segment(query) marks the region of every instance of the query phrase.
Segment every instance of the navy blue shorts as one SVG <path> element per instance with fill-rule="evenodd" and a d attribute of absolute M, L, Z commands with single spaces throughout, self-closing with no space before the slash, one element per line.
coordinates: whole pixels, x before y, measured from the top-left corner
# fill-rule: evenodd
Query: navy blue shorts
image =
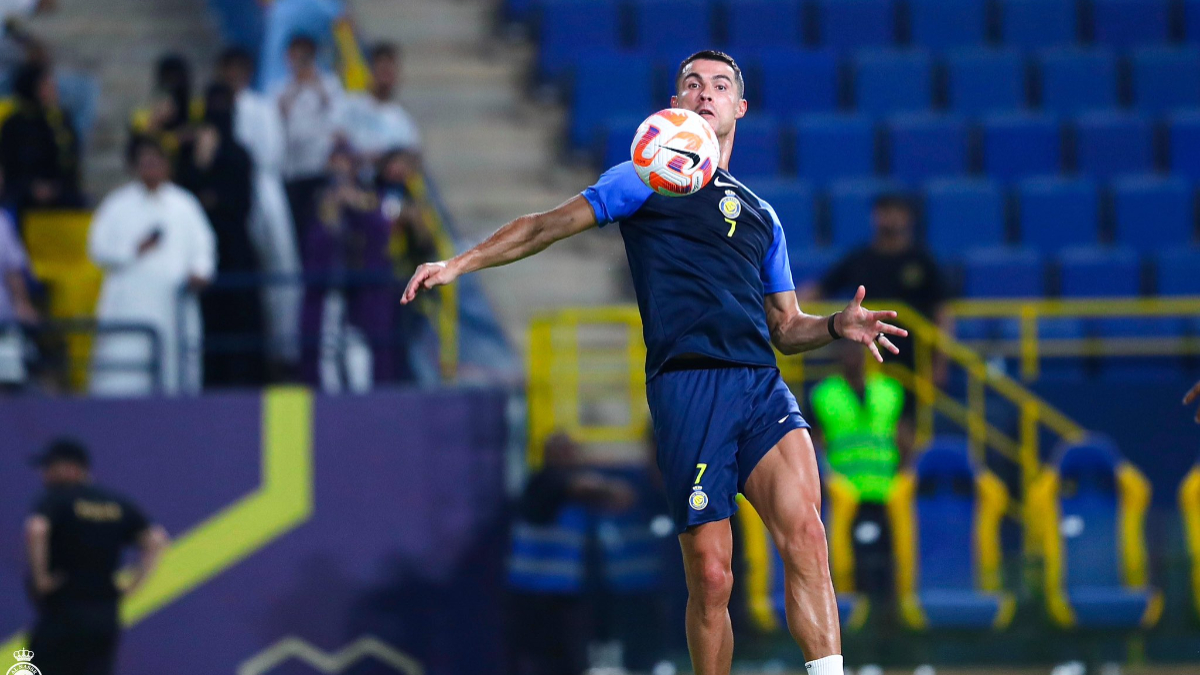
<path fill-rule="evenodd" d="M 657 462 L 663 477 L 671 513 L 680 534 L 689 527 L 730 517 L 736 510 L 736 495 L 743 490 L 750 473 L 765 454 L 792 430 L 810 427 L 800 413 L 796 400 L 783 381 L 777 369 L 768 367 L 727 367 L 661 372 L 646 384 L 657 449 Z"/>

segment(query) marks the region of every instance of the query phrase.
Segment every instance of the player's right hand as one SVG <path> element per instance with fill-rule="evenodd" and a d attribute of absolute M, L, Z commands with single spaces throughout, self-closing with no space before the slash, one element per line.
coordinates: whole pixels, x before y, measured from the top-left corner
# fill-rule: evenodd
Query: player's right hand
<path fill-rule="evenodd" d="M 401 299 L 401 304 L 407 304 L 413 301 L 420 291 L 451 283 L 457 278 L 458 274 L 447 261 L 420 264 L 409 282 Z"/>

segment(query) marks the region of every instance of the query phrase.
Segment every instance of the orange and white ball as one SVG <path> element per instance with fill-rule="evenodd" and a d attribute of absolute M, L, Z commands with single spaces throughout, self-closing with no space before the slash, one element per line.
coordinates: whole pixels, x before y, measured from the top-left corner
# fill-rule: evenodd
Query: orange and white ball
<path fill-rule="evenodd" d="M 654 191 L 665 196 L 684 196 L 692 194 L 703 188 L 714 175 L 720 160 L 719 142 L 710 124 L 698 114 L 684 109 L 672 108 L 660 111 L 647 118 L 638 128 L 631 147 L 632 161 L 641 180 Z"/>

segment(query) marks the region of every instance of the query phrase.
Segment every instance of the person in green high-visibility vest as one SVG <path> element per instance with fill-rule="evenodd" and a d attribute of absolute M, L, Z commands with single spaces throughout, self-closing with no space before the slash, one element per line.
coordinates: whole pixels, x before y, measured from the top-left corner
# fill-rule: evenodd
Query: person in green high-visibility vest
<path fill-rule="evenodd" d="M 912 445 L 912 425 L 906 414 L 904 390 L 898 381 L 880 373 L 865 374 L 863 349 L 849 343 L 837 345 L 841 372 L 822 380 L 811 392 L 811 407 L 820 444 L 824 450 L 828 466 L 835 472 L 846 478 L 856 491 L 859 503 L 852 528 L 855 560 L 855 590 L 886 600 L 891 598 L 893 585 L 891 541 L 886 510 L 886 504 L 896 475 Z"/>

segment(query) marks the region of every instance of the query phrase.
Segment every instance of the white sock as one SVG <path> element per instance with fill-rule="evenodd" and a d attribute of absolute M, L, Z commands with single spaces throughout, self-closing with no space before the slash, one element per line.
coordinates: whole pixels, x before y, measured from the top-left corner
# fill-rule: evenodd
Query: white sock
<path fill-rule="evenodd" d="M 831 655 L 812 661 L 806 662 L 805 666 L 807 675 L 844 675 L 843 666 L 843 659 L 842 655 Z"/>

